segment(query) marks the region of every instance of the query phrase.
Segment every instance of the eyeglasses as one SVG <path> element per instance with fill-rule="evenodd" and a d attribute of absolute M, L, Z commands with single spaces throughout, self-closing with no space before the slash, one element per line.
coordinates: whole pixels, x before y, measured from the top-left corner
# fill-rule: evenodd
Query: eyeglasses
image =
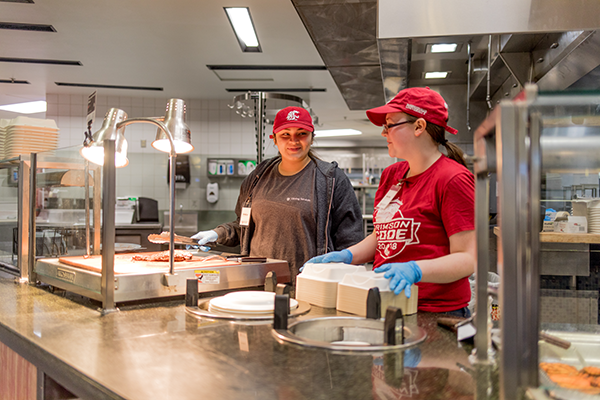
<path fill-rule="evenodd" d="M 387 124 L 382 125 L 383 129 L 383 131 L 387 134 L 389 131 L 389 129 L 403 124 L 413 122 L 411 121 L 401 121 L 403 122 L 393 123 L 395 124 L 385 125 Z"/>

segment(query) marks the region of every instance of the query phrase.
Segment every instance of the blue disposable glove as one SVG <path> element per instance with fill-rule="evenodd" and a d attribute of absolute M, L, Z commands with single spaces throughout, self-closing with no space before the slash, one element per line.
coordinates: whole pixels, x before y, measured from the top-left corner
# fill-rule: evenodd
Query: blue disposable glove
<path fill-rule="evenodd" d="M 216 242 L 218 238 L 218 235 L 216 231 L 212 230 L 207 230 L 209 231 L 203 231 L 199 232 L 192 236 L 190 238 L 198 240 L 198 245 L 202 245 L 206 244 L 210 242 Z"/>
<path fill-rule="evenodd" d="M 411 261 L 404 263 L 394 263 L 384 264 L 373 270 L 377 273 L 385 273 L 384 277 L 390 279 L 390 289 L 397 295 L 401 293 L 404 289 L 407 298 L 410 298 L 411 291 L 410 290 L 410 286 L 420 281 L 422 277 L 422 271 L 415 261 Z"/>
<path fill-rule="evenodd" d="M 314 257 L 308 260 L 305 264 L 312 263 L 336 263 L 336 262 L 348 264 L 352 264 L 353 254 L 347 249 L 343 249 L 345 250 L 331 252 L 326 254 Z M 304 267 L 304 265 L 299 270 L 301 273 Z"/>

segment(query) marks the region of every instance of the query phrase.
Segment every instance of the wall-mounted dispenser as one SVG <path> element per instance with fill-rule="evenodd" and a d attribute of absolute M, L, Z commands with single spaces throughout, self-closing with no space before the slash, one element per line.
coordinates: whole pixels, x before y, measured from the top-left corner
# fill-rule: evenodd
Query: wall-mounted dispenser
<path fill-rule="evenodd" d="M 207 184 L 207 189 L 206 193 L 207 197 L 207 201 L 210 203 L 215 203 L 218 201 L 219 195 L 219 188 L 218 183 L 211 183 Z"/>
<path fill-rule="evenodd" d="M 186 189 L 190 183 L 191 177 L 190 170 L 189 155 L 179 155 L 176 157 L 175 178 L 175 189 Z M 170 184 L 170 165 L 169 163 L 167 178 L 167 183 Z"/>

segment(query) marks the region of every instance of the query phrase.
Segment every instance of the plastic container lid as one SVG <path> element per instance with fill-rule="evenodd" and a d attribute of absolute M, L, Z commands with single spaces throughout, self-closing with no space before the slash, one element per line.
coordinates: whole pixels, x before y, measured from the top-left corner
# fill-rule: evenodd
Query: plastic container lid
<path fill-rule="evenodd" d="M 364 289 L 368 289 L 376 287 L 381 291 L 390 291 L 389 279 L 385 278 L 383 273 L 377 273 L 373 271 L 364 271 L 362 272 L 358 272 L 351 274 L 346 275 L 341 282 L 341 284 L 360 288 Z"/>
<path fill-rule="evenodd" d="M 310 263 L 304 265 L 304 270 L 298 275 L 300 276 L 318 280 L 334 282 L 339 282 L 343 279 L 345 275 L 360 272 L 366 272 L 366 268 L 362 265 L 354 265 L 342 263 L 328 263 L 316 264 Z"/>

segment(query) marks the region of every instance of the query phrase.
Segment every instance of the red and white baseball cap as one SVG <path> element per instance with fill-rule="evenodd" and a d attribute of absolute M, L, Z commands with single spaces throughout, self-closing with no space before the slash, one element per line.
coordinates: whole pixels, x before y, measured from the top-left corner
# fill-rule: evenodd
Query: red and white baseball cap
<path fill-rule="evenodd" d="M 311 115 L 305 108 L 291 106 L 281 109 L 276 115 L 273 126 L 273 133 L 276 133 L 286 128 L 294 127 L 306 129 L 311 132 L 314 132 L 314 128 Z"/>
<path fill-rule="evenodd" d="M 386 105 L 371 109 L 366 111 L 367 116 L 372 123 L 378 126 L 383 126 L 386 122 L 386 114 L 390 113 L 403 112 L 419 118 L 423 118 L 428 122 L 441 126 L 447 131 L 452 134 L 457 134 L 457 130 L 447 125 L 448 115 L 448 107 L 441 95 L 427 87 L 415 87 L 402 90 L 392 99 Z"/>

